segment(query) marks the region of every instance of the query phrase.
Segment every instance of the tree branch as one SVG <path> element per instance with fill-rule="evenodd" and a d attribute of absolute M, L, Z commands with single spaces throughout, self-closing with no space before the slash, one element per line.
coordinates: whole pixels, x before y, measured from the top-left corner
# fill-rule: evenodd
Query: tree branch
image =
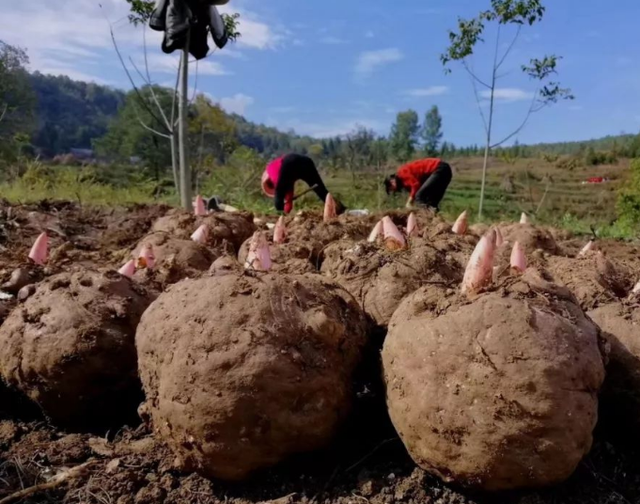
<path fill-rule="evenodd" d="M 482 109 L 481 101 L 479 96 L 477 87 L 476 82 L 474 79 L 470 78 L 474 92 L 475 97 L 478 108 L 479 113 L 483 122 L 483 127 L 484 125 L 485 132 L 488 132 L 488 124 L 483 110 Z"/>
<path fill-rule="evenodd" d="M 499 62 L 496 67 L 497 71 L 502 65 L 510 53 L 514 46 L 521 32 L 521 25 L 518 25 L 518 27 L 515 35 L 511 43 Z"/>
<path fill-rule="evenodd" d="M 147 49 L 146 38 L 146 23 L 143 27 L 143 42 L 144 56 L 145 68 L 147 77 L 147 81 L 151 86 L 152 81 L 149 70 L 148 59 Z"/>
<path fill-rule="evenodd" d="M 141 126 L 145 129 L 159 136 L 164 138 L 171 139 L 172 137 L 172 132 L 169 134 L 163 133 L 156 130 L 147 125 L 142 119 L 137 108 L 136 109 L 135 104 L 133 108 L 136 114 L 138 120 Z"/>
<path fill-rule="evenodd" d="M 491 86 L 486 83 L 479 78 L 468 66 L 465 60 L 461 60 L 462 64 L 465 69 L 472 78 L 477 82 L 488 89 L 491 89 Z"/>
<path fill-rule="evenodd" d="M 172 130 L 175 128 L 178 122 L 175 117 L 176 105 L 176 101 L 177 97 L 180 78 L 180 73 L 179 70 L 176 74 L 176 80 L 173 92 L 172 102 L 171 117 L 171 123 L 173 127 Z"/>
<path fill-rule="evenodd" d="M 166 127 L 169 132 L 171 132 L 172 128 L 164 111 L 160 104 L 156 94 L 150 81 L 145 81 L 145 78 L 131 57 L 128 57 L 133 67 L 141 78 L 142 80 L 146 82 L 152 98 L 156 105 L 161 115 Z"/>
<path fill-rule="evenodd" d="M 150 74 L 148 62 L 147 48 L 146 39 L 146 24 L 143 29 L 143 43 L 144 55 L 145 69 L 147 77 L 147 82 L 149 86 L 152 97 L 161 113 L 164 120 L 167 128 L 169 132 L 173 133 L 173 128 L 171 124 L 168 120 L 164 111 L 160 104 L 156 94 L 153 88 L 152 80 Z"/>
<path fill-rule="evenodd" d="M 500 146 L 518 134 L 525 126 L 533 113 L 537 112 L 546 106 L 544 103 L 540 106 L 536 107 L 535 105 L 537 100 L 538 90 L 536 90 L 530 106 L 525 118 L 519 127 L 515 131 L 499 142 L 491 146 L 491 149 L 493 149 Z"/>
<path fill-rule="evenodd" d="M 125 63 L 121 53 L 117 44 L 112 25 L 105 14 L 105 18 L 109 26 L 109 29 L 113 45 L 119 60 L 133 88 L 141 103 L 153 118 L 160 123 L 162 122 L 161 119 L 156 116 L 146 102 L 140 91 L 136 85 Z"/>
<path fill-rule="evenodd" d="M 0 123 L 3 120 L 8 109 L 8 104 L 5 103 L 4 107 L 1 114 L 0 115 Z"/>
<path fill-rule="evenodd" d="M 198 64 L 198 60 L 196 60 L 196 64 L 194 80 L 194 83 L 193 94 L 189 104 L 193 104 L 195 101 L 197 93 L 198 77 L 198 68 L 199 70 Z"/>

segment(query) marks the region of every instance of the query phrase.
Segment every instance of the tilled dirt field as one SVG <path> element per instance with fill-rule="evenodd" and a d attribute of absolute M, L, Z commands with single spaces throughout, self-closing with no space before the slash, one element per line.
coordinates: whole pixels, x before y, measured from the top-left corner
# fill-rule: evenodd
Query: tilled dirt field
<path fill-rule="evenodd" d="M 447 484 L 416 465 L 405 448 L 388 415 L 380 356 L 390 318 L 404 299 L 422 286 L 441 289 L 434 315 L 453 310 L 459 301 L 442 304 L 457 293 L 466 264 L 480 236 L 453 236 L 447 223 L 430 214 L 419 214 L 420 236 L 409 239 L 407 251 L 391 251 L 366 239 L 379 217 L 357 219 L 346 216 L 325 224 L 319 215 L 309 214 L 289 218 L 287 242 L 271 246 L 275 275 L 285 275 L 271 286 L 253 272 L 246 273 L 219 258 L 234 258 L 254 231 L 276 221 L 270 217 L 255 221 L 252 215 L 218 215 L 196 218 L 159 206 L 108 209 L 86 208 L 64 202 L 46 202 L 25 208 L 0 204 L 0 284 L 10 282 L 16 268 L 24 268 L 32 288 L 20 301 L 13 298 L 0 301 L 0 338 L 11 341 L 19 363 L 0 364 L 6 385 L 0 383 L 0 502 L 139 503 L 315 502 L 332 503 L 633 503 L 640 502 L 640 442 L 634 430 L 624 431 L 640 411 L 615 404 L 617 416 L 601 414 L 591 450 L 566 482 L 548 489 L 483 493 Z M 156 401 L 172 399 L 170 389 L 185 379 L 195 403 L 199 383 L 208 372 L 196 355 L 202 349 L 220 361 L 241 391 L 250 385 L 236 374 L 255 375 L 250 395 L 256 394 L 256 381 L 268 388 L 279 359 L 292 359 L 285 379 L 305 381 L 304 393 L 290 400 L 298 405 L 278 428 L 287 433 L 287 426 L 309 446 L 324 446 L 308 454 L 282 447 L 288 456 L 274 466 L 257 469 L 240 483 L 208 479 L 189 469 L 177 445 L 163 442 L 173 431 L 157 432 L 164 405 Z M 602 255 L 576 257 L 586 241 L 527 225 L 503 225 L 505 240 L 518 240 L 526 246 L 529 263 L 560 284 L 577 291 L 574 308 L 588 311 L 619 304 L 625 309 L 607 311 L 608 327 L 617 328 L 615 316 L 640 309 L 629 291 L 640 278 L 640 248 L 637 243 L 598 242 Z M 162 391 L 137 413 L 131 399 L 143 394 L 138 381 L 127 382 L 127 392 L 116 389 L 107 402 L 93 392 L 113 380 L 100 365 L 100 356 L 118 360 L 120 375 L 129 362 L 95 344 L 105 338 L 132 338 L 130 327 L 139 319 L 140 304 L 164 296 L 143 319 L 142 332 L 149 333 L 149 324 L 166 316 L 167 331 L 177 335 L 185 322 L 186 310 L 171 318 L 171 308 L 191 296 L 214 296 L 216 275 L 237 275 L 238 281 L 219 279 L 238 304 L 225 307 L 223 298 L 215 301 L 231 328 L 212 344 L 193 338 L 193 352 L 187 352 L 185 371 L 173 376 L 161 374 L 185 350 L 145 347 L 144 385 L 161 383 Z M 614 359 L 615 392 L 600 407 L 616 402 L 634 374 L 639 357 L 628 356 L 637 347 L 603 330 L 603 337 L 617 349 L 605 359 Z M 343 332 L 360 331 L 347 296 L 351 296 L 367 320 L 367 339 L 356 367 L 349 357 L 342 368 L 335 368 Z M 244 369 L 228 363 L 238 354 L 253 355 L 254 325 L 266 336 L 283 331 L 263 315 L 274 313 L 291 325 L 287 339 L 274 348 L 261 346 L 257 357 L 244 361 Z M 127 292 L 114 272 L 150 241 L 157 246 L 157 268 L 137 271 Z M 328 406 L 321 398 L 327 388 L 335 394 L 337 417 L 316 416 L 333 441 L 321 443 L 299 420 Z M 500 283 L 508 268 L 508 254 L 498 249 L 496 256 L 496 286 L 484 302 L 507 297 L 514 289 L 526 299 L 522 286 Z M 54 387 L 65 387 L 59 373 L 72 368 L 77 380 L 90 380 L 90 386 L 77 388 L 78 406 L 69 397 L 56 404 Z M 34 266 L 25 259 L 39 233 L 46 232 L 51 240 L 50 259 L 44 267 Z M 45 307 L 48 291 L 75 300 L 87 310 L 88 327 L 64 305 Z M 68 345 L 55 366 L 32 348 L 40 344 Z M 324 287 L 298 274 L 322 275 L 332 296 L 320 300 L 331 309 L 321 309 L 310 293 Z M 85 411 L 92 399 L 124 412 L 120 416 L 97 413 L 106 426 Z M 251 420 L 259 432 L 247 435 L 256 450 L 277 425 Z M 195 245 L 188 237 L 203 222 L 212 230 L 206 243 Z M 208 317 L 189 316 L 194 323 L 186 338 L 217 320 L 214 313 Z M 255 319 L 232 318 L 227 309 L 240 313 L 244 295 L 247 307 L 258 311 Z M 209 445 L 188 440 L 186 451 L 219 449 L 207 434 L 202 435 Z M 241 401 L 229 391 L 206 391 L 224 405 Z M 353 399 L 336 395 L 342 375 L 352 387 Z M 317 339 L 313 345 L 296 347 L 295 330 Z M 286 301 L 273 301 L 280 295 L 297 299 L 300 315 L 289 308 Z M 390 215 L 399 227 L 406 225 L 406 213 Z M 181 280 L 202 276 L 190 291 Z M 33 341 L 20 349 L 20 330 Z M 335 382 L 324 382 L 324 370 L 331 369 Z M 57 327 L 71 319 L 71 329 L 63 334 Z M 295 395 L 295 387 L 271 391 Z M 427 305 L 418 297 L 410 309 Z M 251 403 L 241 409 L 258 416 Z M 67 422 L 75 410 L 84 417 Z M 245 333 L 253 338 L 243 351 Z M 92 373 L 79 373 L 85 362 Z M 605 381 L 603 394 L 614 388 Z M 203 380 L 203 390 L 215 385 Z M 182 399 L 171 406 L 182 408 Z"/>

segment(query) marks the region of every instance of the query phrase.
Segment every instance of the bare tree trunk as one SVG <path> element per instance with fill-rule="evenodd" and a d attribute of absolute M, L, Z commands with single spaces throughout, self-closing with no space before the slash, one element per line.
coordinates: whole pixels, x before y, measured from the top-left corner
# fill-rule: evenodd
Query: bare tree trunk
<path fill-rule="evenodd" d="M 486 179 L 489 156 L 491 148 L 491 140 L 492 126 L 494 111 L 494 104 L 498 65 L 498 55 L 500 35 L 500 27 L 498 27 L 498 31 L 496 39 L 496 44 L 490 91 L 490 106 L 487 128 L 487 139 L 484 156 L 482 178 L 479 211 L 479 219 L 482 219 L 483 215 L 484 204 L 486 184 Z"/>
<path fill-rule="evenodd" d="M 486 178 L 488 165 L 488 161 L 490 152 L 491 138 L 491 125 L 493 113 L 493 92 L 492 90 L 491 99 L 491 108 L 489 116 L 489 130 L 487 134 L 487 139 L 485 149 L 483 165 L 481 188 L 480 200 L 479 207 L 479 219 L 482 219 L 483 213 L 485 194 L 486 182 Z"/>
<path fill-rule="evenodd" d="M 172 131 L 170 140 L 171 144 L 171 151 L 172 169 L 174 184 L 175 189 L 177 194 L 180 195 L 180 184 L 178 167 L 179 163 L 178 158 L 178 144 L 175 130 Z"/>
<path fill-rule="evenodd" d="M 180 74 L 179 118 L 179 122 L 178 126 L 179 132 L 180 184 L 181 205 L 188 211 L 192 211 L 192 199 L 191 172 L 188 163 L 188 133 L 187 128 L 188 90 L 189 39 L 187 35 L 187 41 L 181 57 Z"/>

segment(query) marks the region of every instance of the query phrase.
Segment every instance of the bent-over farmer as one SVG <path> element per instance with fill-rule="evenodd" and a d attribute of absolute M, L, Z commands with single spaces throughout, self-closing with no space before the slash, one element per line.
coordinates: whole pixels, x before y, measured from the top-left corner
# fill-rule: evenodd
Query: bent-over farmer
<path fill-rule="evenodd" d="M 262 177 L 262 189 L 265 194 L 273 199 L 276 211 L 283 211 L 288 215 L 293 209 L 295 181 L 301 180 L 308 184 L 324 204 L 328 191 L 312 159 L 307 156 L 296 154 L 288 154 L 277 159 L 268 164 Z M 338 214 L 344 212 L 344 206 L 336 200 Z"/>
<path fill-rule="evenodd" d="M 438 158 L 427 158 L 410 162 L 400 167 L 396 174 L 390 176 L 385 179 L 385 186 L 387 194 L 394 193 L 404 190 L 409 191 L 410 195 L 406 207 L 410 208 L 415 205 L 439 210 L 439 206 L 452 179 L 452 171 L 450 165 Z"/>

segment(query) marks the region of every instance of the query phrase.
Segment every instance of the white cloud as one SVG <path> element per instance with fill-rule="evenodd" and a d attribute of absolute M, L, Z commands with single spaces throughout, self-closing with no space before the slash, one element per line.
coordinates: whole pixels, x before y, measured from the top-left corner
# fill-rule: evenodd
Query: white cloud
<path fill-rule="evenodd" d="M 38 69 L 39 73 L 57 76 L 66 76 L 73 80 L 88 82 L 91 82 L 102 85 L 109 85 L 113 84 L 112 82 L 75 69 L 63 66 L 62 67 L 53 65 L 55 66 L 45 66 Z"/>
<path fill-rule="evenodd" d="M 377 131 L 384 129 L 386 125 L 377 120 L 364 118 L 356 119 L 350 119 L 342 118 L 340 119 L 325 122 L 317 123 L 295 119 L 287 121 L 278 121 L 273 123 L 274 126 L 284 131 L 292 129 L 298 134 L 311 136 L 317 138 L 325 138 L 339 136 L 343 136 L 353 131 L 360 126 Z"/>
<path fill-rule="evenodd" d="M 164 54 L 151 54 L 146 58 L 151 74 L 176 75 L 179 69 L 179 56 L 175 54 L 168 55 Z M 208 58 L 198 61 L 190 60 L 189 70 L 191 75 L 195 75 L 197 66 L 197 72 L 199 76 L 218 76 L 231 74 L 219 62 L 210 60 L 212 58 Z M 136 63 L 137 68 L 142 72 L 146 72 L 144 58 L 145 57 L 141 56 Z"/>
<path fill-rule="evenodd" d="M 322 44 L 331 45 L 343 45 L 348 43 L 348 41 L 334 36 L 326 36 L 322 38 L 321 37 L 320 41 Z"/>
<path fill-rule="evenodd" d="M 365 31 L 365 35 L 364 33 L 365 38 L 374 38 L 375 36 L 374 32 L 370 30 L 366 32 Z"/>
<path fill-rule="evenodd" d="M 448 93 L 449 89 L 447 86 L 432 86 L 427 88 L 407 90 L 406 94 L 413 97 L 425 97 L 442 95 Z"/>
<path fill-rule="evenodd" d="M 215 50 L 215 58 L 222 56 L 223 57 L 235 59 L 246 59 L 246 57 L 240 50 L 229 48 L 228 46 L 221 50 Z"/>
<path fill-rule="evenodd" d="M 242 34 L 238 41 L 238 46 L 256 49 L 273 49 L 279 46 L 284 38 L 281 33 L 277 33 L 265 22 L 258 18 L 255 14 L 228 4 L 219 8 L 220 12 L 230 14 L 237 13 L 241 15 L 238 21 L 238 31 Z"/>
<path fill-rule="evenodd" d="M 223 67 L 220 63 L 209 60 L 202 60 L 197 62 L 198 65 L 191 63 L 191 72 L 195 72 L 195 67 L 197 66 L 197 71 L 199 75 L 213 76 L 230 75 L 231 73 L 223 68 Z"/>
<path fill-rule="evenodd" d="M 136 63 L 142 61 L 144 32 L 149 56 L 156 58 L 153 63 L 159 63 L 159 72 L 167 73 L 172 60 L 161 60 L 166 57 L 160 50 L 162 34 L 142 27 L 134 27 L 128 23 L 129 5 L 123 0 L 58 0 L 54 2 L 47 0 L 30 0 L 22 2 L 14 2 L 10 8 L 4 9 L 0 18 L 0 33 L 4 42 L 26 48 L 31 61 L 31 69 L 47 73 L 61 73 L 74 78 L 89 79 L 98 82 L 105 81 L 98 76 L 91 75 L 99 69 L 102 76 L 108 72 L 117 76 L 118 83 L 124 84 L 126 80 L 118 62 L 112 43 L 109 27 L 111 21 L 117 42 L 126 61 L 131 56 Z M 241 28 L 242 35 L 237 44 L 216 52 L 216 56 L 238 57 L 240 49 L 269 49 L 278 45 L 283 38 L 280 32 L 276 33 L 269 25 L 247 10 L 226 7 L 222 10 L 240 11 L 242 23 Z M 221 75 L 229 73 L 217 62 L 206 60 L 199 63 L 199 70 L 202 75 Z M 209 45 L 213 50 L 214 46 L 210 40 Z"/>
<path fill-rule="evenodd" d="M 391 48 L 382 50 L 366 51 L 360 54 L 356 63 L 355 70 L 356 73 L 361 76 L 368 76 L 380 67 L 392 63 L 402 60 L 404 58 L 404 54 L 397 48 Z"/>
<path fill-rule="evenodd" d="M 509 102 L 513 102 L 525 100 L 531 100 L 533 97 L 533 93 L 516 88 L 497 88 L 494 92 L 494 98 L 496 101 Z M 480 94 L 481 97 L 488 100 L 491 98 L 491 90 L 483 90 Z"/>
<path fill-rule="evenodd" d="M 221 107 L 226 111 L 230 113 L 235 113 L 240 115 L 244 115 L 247 108 L 251 105 L 255 103 L 255 99 L 253 97 L 245 95 L 241 93 L 238 93 L 234 95 L 235 96 L 222 98 L 219 102 Z"/>
<path fill-rule="evenodd" d="M 102 63 L 105 50 L 113 51 L 108 24 L 105 17 L 123 22 L 114 23 L 114 31 L 118 42 L 125 46 L 132 44 L 142 45 L 141 35 L 128 25 L 126 17 L 128 11 L 126 2 L 115 0 L 103 0 L 101 9 L 98 2 L 88 2 L 81 0 L 61 0 L 55 3 L 44 0 L 15 3 L 0 16 L 0 32 L 4 41 L 27 49 L 31 62 L 31 68 L 46 73 L 63 73 L 73 78 L 90 77 L 96 81 L 101 79 L 88 75 L 87 65 Z M 114 60 L 116 54 L 110 53 Z"/>

